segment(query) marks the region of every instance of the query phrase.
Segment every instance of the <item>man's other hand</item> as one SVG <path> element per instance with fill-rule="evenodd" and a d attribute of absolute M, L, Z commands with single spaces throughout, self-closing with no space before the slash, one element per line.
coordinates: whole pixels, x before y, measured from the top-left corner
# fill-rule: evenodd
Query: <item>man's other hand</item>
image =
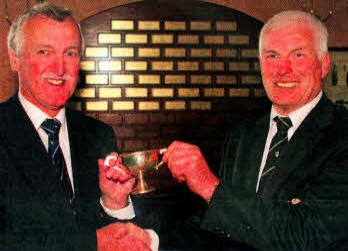
<path fill-rule="evenodd" d="M 212 196 L 219 181 L 215 175 L 211 171 L 200 150 L 197 146 L 182 142 L 174 141 L 168 148 L 164 154 L 162 160 L 163 162 L 167 163 L 170 170 L 174 178 L 175 178 L 180 182 L 186 182 L 190 189 L 195 193 L 199 195 L 207 201 L 209 201 Z"/>
<path fill-rule="evenodd" d="M 151 238 L 149 233 L 137 226 L 131 223 L 114 223 L 97 230 L 98 251 L 125 251 L 123 250 L 132 251 L 151 251 Z"/>

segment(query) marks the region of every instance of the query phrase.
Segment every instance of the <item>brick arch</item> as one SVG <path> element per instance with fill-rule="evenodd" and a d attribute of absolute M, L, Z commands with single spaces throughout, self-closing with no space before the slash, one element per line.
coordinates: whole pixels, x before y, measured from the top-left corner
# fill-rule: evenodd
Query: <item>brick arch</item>
<path fill-rule="evenodd" d="M 264 21 L 268 18 L 273 14 L 280 10 L 284 9 L 299 9 L 301 5 L 292 2 L 285 6 L 281 1 L 272 1 L 272 7 L 267 4 L 263 6 L 259 4 L 256 7 L 254 0 L 239 1 L 237 0 L 198 0 L 201 2 L 214 3 L 212 4 L 220 5 L 225 7 L 232 8 L 236 10 L 244 13 L 260 21 Z M 83 10 L 79 11 L 78 9 L 74 12 L 77 18 L 82 21 L 87 18 L 91 16 L 112 8 L 143 1 L 144 0 L 122 0 L 117 2 L 106 0 L 102 0 L 95 2 L 84 2 L 84 6 Z M 254 8 L 249 6 L 255 6 Z M 273 10 L 274 13 L 272 13 L 272 8 Z"/>
<path fill-rule="evenodd" d="M 86 42 L 86 51 L 81 63 L 81 80 L 70 105 L 111 125 L 117 134 L 119 148 L 123 152 L 166 147 L 173 140 L 180 140 L 200 145 L 210 165 L 216 172 L 219 165 L 220 150 L 228 128 L 238 121 L 268 109 L 268 102 L 265 97 L 261 81 L 257 56 L 257 43 L 261 22 L 234 9 L 201 1 L 180 0 L 176 1 L 161 1 L 150 0 L 141 2 L 135 2 L 109 9 L 85 19 L 81 23 Z"/>

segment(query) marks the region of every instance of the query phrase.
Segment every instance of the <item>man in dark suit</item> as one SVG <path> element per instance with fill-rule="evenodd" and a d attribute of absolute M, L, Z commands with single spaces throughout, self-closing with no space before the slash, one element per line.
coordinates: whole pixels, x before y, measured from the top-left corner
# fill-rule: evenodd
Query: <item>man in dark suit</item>
<path fill-rule="evenodd" d="M 264 86 L 268 97 L 273 104 L 270 113 L 266 116 L 236 125 L 229 134 L 225 143 L 219 178 L 215 177 L 208 166 L 198 147 L 181 142 L 173 142 L 164 155 L 163 159 L 168 165 L 174 177 L 187 183 L 191 190 L 207 200 L 208 208 L 200 224 L 201 228 L 217 234 L 227 243 L 225 248 L 232 247 L 232 243 L 239 242 L 260 250 L 322 250 L 339 242 L 348 234 L 348 115 L 346 110 L 333 104 L 322 91 L 322 80 L 328 74 L 330 67 L 330 58 L 327 49 L 327 31 L 324 25 L 312 15 L 298 11 L 287 11 L 274 16 L 264 26 L 260 35 L 259 56 Z"/>
<path fill-rule="evenodd" d="M 122 183 L 107 179 L 104 170 L 98 171 L 98 159 L 117 149 L 115 135 L 110 127 L 94 119 L 84 116 L 80 113 L 69 109 L 65 105 L 75 89 L 78 78 L 82 39 L 79 26 L 69 10 L 48 4 L 41 4 L 29 9 L 19 16 L 11 27 L 8 39 L 9 45 L 8 49 L 12 70 L 18 73 L 19 83 L 19 91 L 10 99 L 0 105 L 0 181 L 0 226 L 0 250 L 98 250 L 127 250 L 150 250 L 151 238 L 149 233 L 132 224 L 117 223 L 105 226 L 116 219 L 130 219 L 132 215 L 125 215 L 123 210 L 132 210 L 132 204 L 127 205 L 127 197 L 134 183 L 134 179 L 128 179 Z"/>

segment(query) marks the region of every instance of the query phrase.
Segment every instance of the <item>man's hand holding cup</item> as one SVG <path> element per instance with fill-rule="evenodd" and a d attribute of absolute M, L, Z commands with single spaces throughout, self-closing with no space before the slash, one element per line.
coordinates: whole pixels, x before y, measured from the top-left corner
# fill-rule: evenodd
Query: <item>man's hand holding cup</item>
<path fill-rule="evenodd" d="M 104 159 L 98 159 L 99 169 L 99 185 L 102 193 L 102 197 L 103 203 L 107 208 L 116 210 L 121 209 L 127 206 L 129 194 L 132 192 L 135 181 L 135 178 L 131 174 L 129 170 L 122 164 L 122 159 L 117 152 L 113 152 Z"/>
<path fill-rule="evenodd" d="M 180 182 L 186 182 L 188 186 L 193 192 L 204 198 L 208 203 L 214 192 L 219 182 L 218 178 L 212 173 L 205 159 L 200 150 L 197 146 L 182 142 L 178 141 L 174 141 L 167 149 L 163 156 L 162 161 L 167 164 L 174 178 L 175 178 Z"/>

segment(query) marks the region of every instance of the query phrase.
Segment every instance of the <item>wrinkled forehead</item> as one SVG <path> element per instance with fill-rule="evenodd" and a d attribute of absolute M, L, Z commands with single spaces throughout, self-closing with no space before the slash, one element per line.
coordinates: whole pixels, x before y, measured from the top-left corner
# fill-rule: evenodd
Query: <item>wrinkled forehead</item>
<path fill-rule="evenodd" d="M 73 38 L 78 42 L 77 46 L 81 47 L 81 36 L 80 32 L 79 27 L 74 20 L 70 17 L 65 17 L 62 21 L 56 20 L 47 16 L 42 15 L 38 15 L 25 21 L 22 26 L 21 30 L 19 33 L 19 38 L 22 44 L 26 41 L 31 40 L 44 40 L 48 38 L 52 38 L 56 37 L 62 39 L 66 38 L 71 40 Z"/>
<path fill-rule="evenodd" d="M 303 46 L 305 45 L 317 49 L 317 43 L 315 37 L 315 33 L 313 28 L 310 24 L 302 22 L 295 21 L 286 21 L 270 26 L 265 29 L 261 35 L 259 47 L 261 55 L 265 48 L 276 46 L 281 46 L 281 48 L 290 47 Z"/>
<path fill-rule="evenodd" d="M 266 27 L 261 35 L 263 36 L 259 38 L 263 40 L 265 36 L 269 35 L 270 33 L 277 32 L 281 31 L 283 33 L 301 31 L 305 31 L 309 35 L 314 35 L 314 28 L 312 24 L 311 24 L 307 21 L 299 19 L 288 19 L 290 20 L 285 20 L 275 23 L 271 24 Z"/>

